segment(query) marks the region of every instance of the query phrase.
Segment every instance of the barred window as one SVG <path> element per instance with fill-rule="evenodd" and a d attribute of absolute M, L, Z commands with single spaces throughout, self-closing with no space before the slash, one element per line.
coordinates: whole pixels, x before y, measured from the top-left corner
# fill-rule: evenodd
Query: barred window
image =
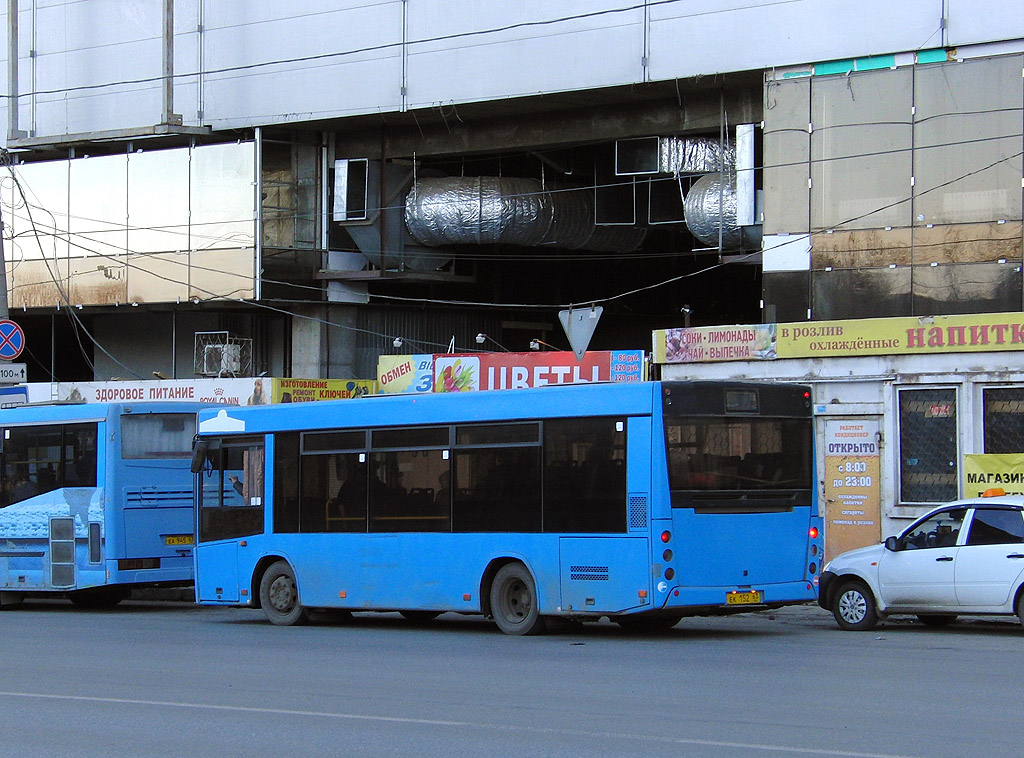
<path fill-rule="evenodd" d="M 956 499 L 958 492 L 959 469 L 957 462 L 957 415 L 956 390 L 952 388 L 925 388 L 899 390 L 900 502 L 919 503 L 944 502 Z"/>
<path fill-rule="evenodd" d="M 986 388 L 983 392 L 984 420 L 984 452 L 988 454 L 1019 453 L 1024 451 L 1024 387 L 1006 387 L 1004 388 Z"/>

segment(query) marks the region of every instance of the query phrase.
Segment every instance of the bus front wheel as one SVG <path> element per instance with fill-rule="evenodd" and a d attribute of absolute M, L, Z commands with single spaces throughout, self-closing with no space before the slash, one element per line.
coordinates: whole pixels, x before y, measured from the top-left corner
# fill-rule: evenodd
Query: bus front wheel
<path fill-rule="evenodd" d="M 535 583 L 530 573 L 522 563 L 509 563 L 499 569 L 491 586 L 490 597 L 491 612 L 496 623 L 502 632 L 512 635 L 528 635 L 542 633 L 545 627 L 544 620 L 539 613 Z"/>
<path fill-rule="evenodd" d="M 306 623 L 308 618 L 306 610 L 300 603 L 293 571 L 287 561 L 278 561 L 271 565 L 264 574 L 260 584 L 260 601 L 266 617 L 272 624 L 288 626 Z"/>

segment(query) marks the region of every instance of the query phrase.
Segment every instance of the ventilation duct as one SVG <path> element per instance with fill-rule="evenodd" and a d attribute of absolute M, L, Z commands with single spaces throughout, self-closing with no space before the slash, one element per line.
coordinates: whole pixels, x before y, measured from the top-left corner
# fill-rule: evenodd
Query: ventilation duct
<path fill-rule="evenodd" d="M 430 247 L 472 244 L 476 245 L 497 244 L 533 247 L 542 245 L 562 248 L 614 252 L 626 252 L 636 249 L 644 238 L 645 230 L 630 226 L 600 226 L 595 223 L 592 191 L 581 189 L 546 189 L 538 180 L 522 178 L 488 177 L 447 177 L 422 179 L 414 185 L 406 199 L 405 220 L 410 235 L 420 244 Z"/>
<path fill-rule="evenodd" d="M 694 182 L 684 200 L 684 213 L 686 223 L 691 233 L 700 241 L 711 247 L 718 247 L 720 242 L 722 249 L 739 249 L 743 243 L 743 230 L 737 223 L 736 174 L 730 171 L 723 174 L 707 174 Z"/>
<path fill-rule="evenodd" d="M 664 137 L 659 140 L 659 167 L 661 173 L 678 175 L 683 174 L 707 174 L 715 172 L 732 171 L 736 165 L 736 145 L 729 141 L 723 142 L 714 138 L 692 137 L 684 138 Z"/>

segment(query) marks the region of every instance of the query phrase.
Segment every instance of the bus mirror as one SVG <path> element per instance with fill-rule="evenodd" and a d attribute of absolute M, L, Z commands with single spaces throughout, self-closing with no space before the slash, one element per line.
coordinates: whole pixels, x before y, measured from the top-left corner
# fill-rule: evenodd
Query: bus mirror
<path fill-rule="evenodd" d="M 198 440 L 195 444 L 192 457 L 191 468 L 193 474 L 201 472 L 207 459 L 207 452 L 209 444 L 207 440 Z"/>

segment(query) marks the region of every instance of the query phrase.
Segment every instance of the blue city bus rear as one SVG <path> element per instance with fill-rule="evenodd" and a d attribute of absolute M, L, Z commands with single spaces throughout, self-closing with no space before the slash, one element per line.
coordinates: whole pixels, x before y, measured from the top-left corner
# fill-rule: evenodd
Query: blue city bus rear
<path fill-rule="evenodd" d="M 727 508 L 709 512 L 675 503 L 669 482 L 663 391 L 685 392 L 697 382 L 576 385 L 477 393 L 379 397 L 275 407 L 229 408 L 201 412 L 194 468 L 197 473 L 196 591 L 198 603 L 263 607 L 274 623 L 295 623 L 305 618 L 304 609 L 397 610 L 413 616 L 450 611 L 496 616 L 496 585 L 508 579 L 512 604 L 520 587 L 539 615 L 588 620 L 609 617 L 627 626 L 663 626 L 687 615 L 754 609 L 813 600 L 810 529 L 816 517 L 811 488 L 767 508 Z M 386 510 L 387 497 L 362 490 L 356 515 L 337 511 L 335 486 L 350 476 L 345 465 L 384 468 L 397 459 L 390 483 L 406 477 L 400 514 Z M 490 450 L 518 462 L 513 484 L 520 496 L 497 513 L 462 486 L 465 470 L 481 467 Z M 454 493 L 442 495 L 444 484 L 432 487 L 416 473 L 428 460 L 454 483 Z M 809 402 L 803 420 L 808 438 L 798 454 L 811 456 Z M 285 613 L 267 607 L 284 601 L 289 591 L 295 594 Z M 490 485 L 491 500 L 500 501 L 506 483 Z M 585 507 L 573 510 L 569 487 Z"/>
<path fill-rule="evenodd" d="M 189 585 L 193 576 L 193 491 L 189 465 L 199 403 L 144 402 L 135 404 L 54 404 L 17 406 L 0 412 L 0 604 L 11 604 L 35 593 L 64 593 L 81 605 L 109 605 L 125 597 L 132 587 Z"/>

